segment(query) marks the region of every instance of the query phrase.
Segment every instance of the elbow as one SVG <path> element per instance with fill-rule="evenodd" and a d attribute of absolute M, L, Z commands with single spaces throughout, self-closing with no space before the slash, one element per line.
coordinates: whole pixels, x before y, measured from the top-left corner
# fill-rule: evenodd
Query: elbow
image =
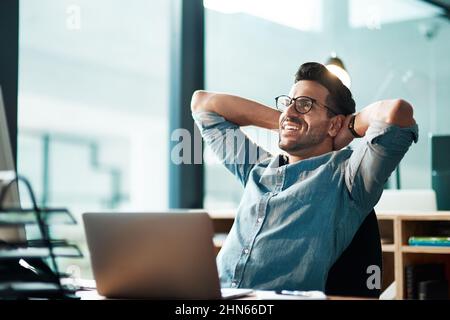
<path fill-rule="evenodd" d="M 387 117 L 386 122 L 392 124 L 402 127 L 408 127 L 412 126 L 415 122 L 413 116 L 413 108 L 411 104 L 406 101 L 402 99 L 394 99 L 396 100 L 391 100 L 389 104 L 389 108 Z"/>
<path fill-rule="evenodd" d="M 203 100 L 206 93 L 205 91 L 201 90 L 196 90 L 193 94 L 191 100 L 191 110 L 192 112 L 199 111 L 201 105 Z"/>
<path fill-rule="evenodd" d="M 194 112 L 202 111 L 207 109 L 208 102 L 210 99 L 211 94 L 206 91 L 202 90 L 196 90 L 193 94 L 191 100 L 191 111 Z"/>

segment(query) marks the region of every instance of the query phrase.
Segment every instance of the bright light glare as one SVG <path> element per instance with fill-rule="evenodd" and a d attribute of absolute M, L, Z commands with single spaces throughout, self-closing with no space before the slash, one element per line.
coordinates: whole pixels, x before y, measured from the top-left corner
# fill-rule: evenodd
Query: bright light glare
<path fill-rule="evenodd" d="M 236 0 L 203 0 L 204 8 L 229 14 L 238 13 L 242 13 L 251 15 L 289 27 L 304 31 L 320 31 L 322 24 L 322 0 Z"/>
<path fill-rule="evenodd" d="M 242 11 L 242 3 L 245 1 L 233 0 L 228 0 L 224 1 L 220 0 L 203 0 L 203 4 L 205 8 L 212 10 L 221 12 L 227 14 L 229 14 L 238 13 Z"/>
<path fill-rule="evenodd" d="M 351 85 L 351 80 L 349 75 L 347 71 L 338 66 L 333 64 L 330 64 L 326 66 L 328 70 L 337 76 L 342 82 L 346 87 L 350 89 Z"/>
<path fill-rule="evenodd" d="M 354 28 L 365 27 L 377 29 L 388 23 L 392 23 L 404 21 L 422 19 L 436 16 L 445 13 L 443 9 L 424 1 L 414 0 L 359 0 L 349 0 L 349 25 Z"/>

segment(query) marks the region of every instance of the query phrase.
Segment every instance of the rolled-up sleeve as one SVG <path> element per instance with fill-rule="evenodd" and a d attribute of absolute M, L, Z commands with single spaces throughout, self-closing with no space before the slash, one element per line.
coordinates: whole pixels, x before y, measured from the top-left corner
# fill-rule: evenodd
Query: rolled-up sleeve
<path fill-rule="evenodd" d="M 240 128 L 237 124 L 228 121 L 217 113 L 206 111 L 192 112 L 193 118 L 199 129 L 206 144 L 213 152 L 224 166 L 239 179 L 241 183 L 245 186 L 250 172 L 254 165 L 263 160 L 271 157 L 271 154 L 251 140 Z"/>
<path fill-rule="evenodd" d="M 345 165 L 345 181 L 351 197 L 355 202 L 358 207 L 362 208 L 365 212 L 369 213 L 376 204 L 380 198 L 385 184 L 391 174 L 396 168 L 408 150 L 412 143 L 418 141 L 418 128 L 417 123 L 410 127 L 403 128 L 380 121 L 374 121 L 369 127 L 363 140 L 353 153 Z"/>

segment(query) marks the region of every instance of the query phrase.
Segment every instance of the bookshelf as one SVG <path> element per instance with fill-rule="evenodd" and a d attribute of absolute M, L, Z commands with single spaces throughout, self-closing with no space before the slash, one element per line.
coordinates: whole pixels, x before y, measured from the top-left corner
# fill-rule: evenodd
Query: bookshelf
<path fill-rule="evenodd" d="M 391 239 L 392 243 L 382 245 L 384 270 L 383 279 L 383 287 L 384 287 L 395 280 L 396 286 L 396 299 L 406 299 L 405 271 L 405 267 L 412 264 L 431 263 L 444 263 L 450 269 L 450 247 L 418 246 L 408 246 L 408 240 L 410 236 L 432 236 L 442 224 L 450 222 L 450 211 L 420 212 L 411 212 L 378 212 L 377 217 L 379 222 L 380 234 L 382 239 Z"/>
<path fill-rule="evenodd" d="M 401 251 L 404 253 L 413 253 L 434 254 L 450 254 L 450 247 L 435 247 L 429 246 L 431 247 L 426 246 L 422 247 L 416 246 L 402 246 Z"/>

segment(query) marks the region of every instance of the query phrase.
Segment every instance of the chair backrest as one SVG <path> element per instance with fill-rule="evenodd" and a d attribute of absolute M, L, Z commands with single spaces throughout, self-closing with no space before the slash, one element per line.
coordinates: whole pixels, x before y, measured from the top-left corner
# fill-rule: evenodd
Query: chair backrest
<path fill-rule="evenodd" d="M 382 274 L 382 250 L 377 218 L 374 210 L 372 210 L 363 222 L 353 238 L 351 243 L 334 264 L 329 272 L 326 284 L 325 293 L 329 295 L 365 297 L 379 298 L 382 289 L 372 289 L 367 285 L 367 281 L 372 274 L 370 271 L 368 274 L 368 267 L 374 265 L 380 267 L 380 277 Z"/>

